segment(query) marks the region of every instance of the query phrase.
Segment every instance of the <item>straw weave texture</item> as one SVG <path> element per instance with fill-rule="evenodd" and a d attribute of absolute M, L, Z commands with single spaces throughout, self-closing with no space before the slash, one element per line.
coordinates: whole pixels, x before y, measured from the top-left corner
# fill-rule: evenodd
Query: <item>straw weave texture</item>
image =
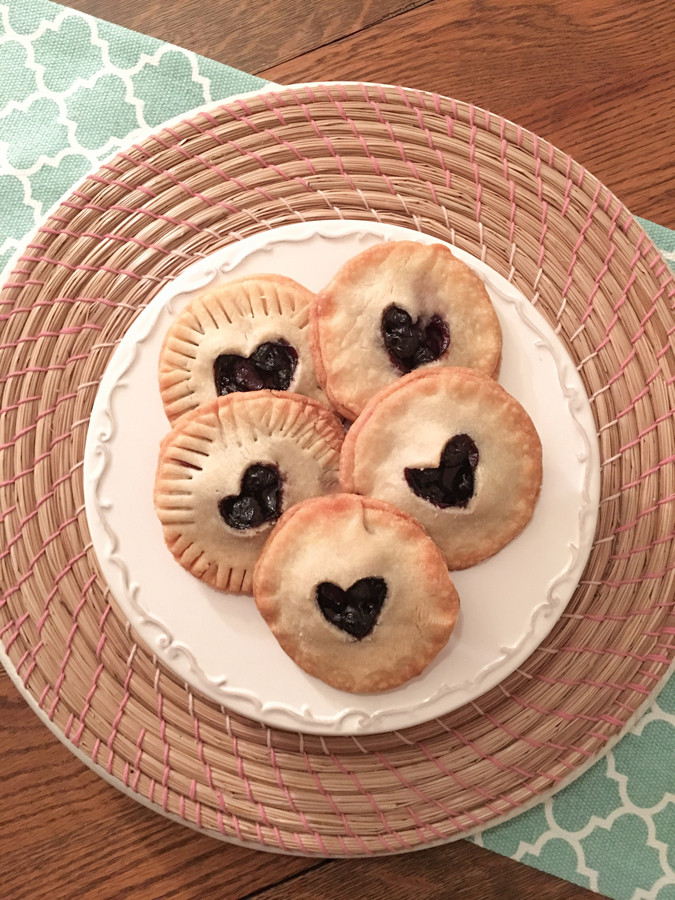
<path fill-rule="evenodd" d="M 622 729 L 665 673 L 675 653 L 675 428 L 675 337 L 672 275 L 646 235 L 611 192 L 565 154 L 509 122 L 451 99 L 371 84 L 284 89 L 212 107 L 121 152 L 63 201 L 29 243 L 0 294 L 0 638 L 22 682 L 59 731 L 118 780 L 162 809 L 214 834 L 274 850 L 327 855 L 361 855 L 399 851 L 461 836 L 545 795 L 599 753 Z M 106 364 L 131 322 L 162 286 L 199 258 L 246 236 L 280 225 L 336 217 L 386 222 L 417 229 L 469 251 L 512 281 L 552 324 L 578 366 L 592 405 L 601 448 L 601 507 L 593 551 L 574 597 L 553 632 L 520 669 L 476 703 L 414 729 L 358 739 L 308 736 L 272 729 L 234 715 L 191 692 L 136 642 L 99 572 L 84 513 L 82 461 L 90 411 Z"/>

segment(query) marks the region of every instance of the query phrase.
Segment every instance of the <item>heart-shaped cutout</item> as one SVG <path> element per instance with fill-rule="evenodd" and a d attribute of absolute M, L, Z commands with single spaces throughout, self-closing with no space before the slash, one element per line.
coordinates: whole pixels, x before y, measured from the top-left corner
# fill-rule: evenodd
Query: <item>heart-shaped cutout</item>
<path fill-rule="evenodd" d="M 450 343 L 450 332 L 446 322 L 438 314 L 431 317 L 425 325 L 420 317 L 415 322 L 407 311 L 395 305 L 390 305 L 383 311 L 381 327 L 385 345 L 391 360 L 398 369 L 408 373 L 420 366 L 438 359 L 447 349 Z"/>
<path fill-rule="evenodd" d="M 404 472 L 407 483 L 416 495 L 438 507 L 443 508 L 455 507 L 466 508 L 475 491 L 475 472 L 479 459 L 479 452 L 476 445 L 468 434 L 457 434 L 447 442 L 442 452 L 439 466 L 434 468 L 406 468 Z"/>
<path fill-rule="evenodd" d="M 235 354 L 220 354 L 214 362 L 214 378 L 217 394 L 221 396 L 234 392 L 246 392 L 267 389 L 284 391 L 289 389 L 298 361 L 298 354 L 294 347 L 284 340 L 273 342 L 263 342 L 248 358 Z"/>
<path fill-rule="evenodd" d="M 219 511 L 226 524 L 238 531 L 256 527 L 266 522 L 278 519 L 281 514 L 281 494 L 282 480 L 276 467 L 262 464 L 254 464 L 249 466 L 244 474 L 239 495 L 232 495 L 222 498 L 219 504 Z"/>
<path fill-rule="evenodd" d="M 376 624 L 388 592 L 386 581 L 380 577 L 366 577 L 355 582 L 346 591 L 331 582 L 324 582 L 317 585 L 316 598 L 320 609 L 325 618 L 332 624 L 359 640 L 370 634 Z"/>

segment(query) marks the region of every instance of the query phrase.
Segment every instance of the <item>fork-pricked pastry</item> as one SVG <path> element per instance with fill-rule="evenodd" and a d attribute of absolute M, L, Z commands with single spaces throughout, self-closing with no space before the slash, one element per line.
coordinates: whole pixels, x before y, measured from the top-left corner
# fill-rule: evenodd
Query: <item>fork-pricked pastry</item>
<path fill-rule="evenodd" d="M 160 354 L 159 369 L 160 390 L 166 414 L 172 423 L 185 413 L 229 393 L 262 390 L 287 390 L 327 402 L 318 384 L 309 347 L 309 307 L 314 295 L 300 284 L 285 276 L 261 274 L 238 279 L 204 292 L 191 300 L 177 316 L 167 331 Z"/>
<path fill-rule="evenodd" d="M 282 512 L 301 500 L 338 490 L 339 455 L 345 432 L 338 418 L 319 402 L 288 392 L 263 391 L 251 393 L 235 393 L 219 398 L 183 417 L 161 445 L 155 484 L 155 506 L 163 528 L 165 542 L 177 561 L 188 571 L 216 589 L 238 593 L 251 593 L 253 566 L 270 531 Z"/>

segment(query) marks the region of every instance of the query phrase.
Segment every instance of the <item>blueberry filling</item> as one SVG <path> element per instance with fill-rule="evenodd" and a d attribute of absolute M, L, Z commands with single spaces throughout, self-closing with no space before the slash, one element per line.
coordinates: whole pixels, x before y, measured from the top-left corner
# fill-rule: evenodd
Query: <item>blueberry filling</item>
<path fill-rule="evenodd" d="M 387 595 L 387 585 L 384 579 L 377 577 L 368 577 L 357 580 L 347 591 L 330 582 L 319 583 L 316 590 L 316 598 L 320 609 L 325 618 L 332 624 L 359 640 L 365 638 L 374 628 Z"/>
<path fill-rule="evenodd" d="M 456 507 L 465 508 L 474 494 L 475 484 L 475 472 L 479 459 L 479 451 L 473 440 L 466 434 L 458 434 L 447 442 L 442 452 L 439 466 L 435 468 L 406 468 L 404 472 L 407 483 L 416 495 L 440 508 Z"/>
<path fill-rule="evenodd" d="M 420 366 L 438 359 L 447 349 L 450 343 L 450 334 L 448 326 L 440 316 L 434 314 L 424 326 L 421 317 L 415 322 L 407 311 L 395 305 L 390 305 L 383 311 L 381 329 L 386 349 L 393 364 L 405 373 L 410 372 Z"/>
<path fill-rule="evenodd" d="M 235 529 L 242 530 L 256 527 L 268 521 L 276 520 L 281 514 L 281 492 L 282 480 L 275 466 L 255 464 L 248 467 L 243 477 L 240 495 L 223 497 L 219 504 L 219 511 L 226 524 Z"/>
<path fill-rule="evenodd" d="M 294 347 L 281 338 L 278 342 L 263 342 L 248 358 L 233 354 L 220 354 L 214 362 L 214 378 L 217 394 L 221 396 L 234 392 L 245 392 L 265 389 L 284 390 L 289 389 L 298 361 L 298 355 Z"/>

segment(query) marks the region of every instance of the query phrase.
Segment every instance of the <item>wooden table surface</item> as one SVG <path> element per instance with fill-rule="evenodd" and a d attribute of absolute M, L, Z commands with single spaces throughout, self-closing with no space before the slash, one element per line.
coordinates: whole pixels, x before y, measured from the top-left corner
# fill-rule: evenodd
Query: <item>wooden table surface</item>
<path fill-rule="evenodd" d="M 675 229 L 675 66 L 675 17 L 670 0 L 340 0 L 124 0 L 72 0 L 68 5 L 280 83 L 322 80 L 359 80 L 403 84 L 473 102 L 532 130 L 570 154 L 609 186 L 634 213 Z M 117 792 L 72 756 L 32 713 L 5 673 L 0 670 L 0 899 L 5 900 L 74 900 L 197 898 L 201 900 L 381 898 L 501 900 L 536 897 L 546 900 L 592 897 L 592 893 L 462 841 L 420 853 L 364 861 L 320 861 L 276 856 L 220 843 L 165 820 Z"/>

